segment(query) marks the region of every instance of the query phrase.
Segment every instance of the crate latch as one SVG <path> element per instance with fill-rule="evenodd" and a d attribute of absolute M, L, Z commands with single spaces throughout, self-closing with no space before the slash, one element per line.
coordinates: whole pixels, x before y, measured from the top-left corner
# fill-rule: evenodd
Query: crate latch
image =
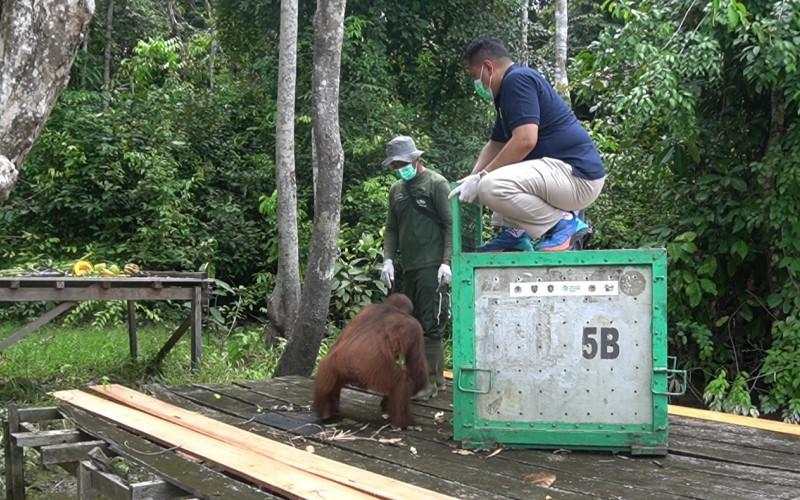
<path fill-rule="evenodd" d="M 456 383 L 458 390 L 469 393 L 486 394 L 490 392 L 492 385 L 492 371 L 490 370 L 470 367 L 459 367 L 456 374 L 457 378 L 457 383 Z M 476 387 L 475 389 L 462 387 L 463 375 L 466 372 L 483 372 L 488 374 L 488 386 L 484 391 Z M 477 386 L 478 377 L 475 375 L 475 385 Z"/>
<path fill-rule="evenodd" d="M 679 396 L 684 395 L 687 389 L 687 370 L 676 369 L 677 363 L 677 358 L 674 356 L 668 356 L 668 363 L 672 366 L 669 368 L 654 368 L 653 373 L 663 373 L 667 374 L 668 381 L 668 388 L 677 387 L 676 390 L 659 391 L 653 390 L 653 395 Z M 679 376 L 680 380 L 673 377 Z"/>

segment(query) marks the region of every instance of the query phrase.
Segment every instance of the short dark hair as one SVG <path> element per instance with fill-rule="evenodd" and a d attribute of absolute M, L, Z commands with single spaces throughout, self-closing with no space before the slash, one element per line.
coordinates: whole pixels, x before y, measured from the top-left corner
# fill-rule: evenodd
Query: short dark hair
<path fill-rule="evenodd" d="M 476 39 L 469 43 L 464 50 L 463 57 L 464 62 L 470 65 L 479 60 L 490 59 L 505 59 L 510 58 L 509 53 L 505 45 L 499 38 L 485 36 Z"/>

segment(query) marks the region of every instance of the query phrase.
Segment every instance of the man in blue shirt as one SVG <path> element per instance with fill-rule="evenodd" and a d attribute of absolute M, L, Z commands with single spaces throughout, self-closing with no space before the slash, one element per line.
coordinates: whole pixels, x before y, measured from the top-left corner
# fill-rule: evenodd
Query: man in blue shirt
<path fill-rule="evenodd" d="M 571 248 L 573 235 L 586 226 L 578 217 L 578 212 L 593 203 L 601 192 L 605 178 L 605 170 L 595 145 L 570 108 L 540 73 L 525 66 L 514 64 L 504 44 L 499 39 L 486 37 L 475 40 L 465 50 L 464 57 L 468 72 L 473 77 L 477 94 L 495 105 L 497 116 L 491 137 L 479 154 L 471 175 L 463 179 L 451 195 L 459 194 L 462 202 L 478 202 L 494 211 L 493 224 L 503 228 L 498 237 L 482 247 L 483 251 L 532 250 L 534 241 L 537 251 L 563 251 Z"/>

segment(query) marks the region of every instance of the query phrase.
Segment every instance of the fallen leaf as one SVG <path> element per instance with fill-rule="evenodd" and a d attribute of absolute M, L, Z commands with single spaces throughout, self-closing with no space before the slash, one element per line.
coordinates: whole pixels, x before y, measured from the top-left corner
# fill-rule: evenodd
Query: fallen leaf
<path fill-rule="evenodd" d="M 387 420 L 389 419 L 389 414 L 383 414 L 381 415 L 382 419 Z"/>
<path fill-rule="evenodd" d="M 549 488 L 553 485 L 556 480 L 556 475 L 550 472 L 541 471 L 526 475 L 523 479 L 528 482 L 540 486 Z"/>
<path fill-rule="evenodd" d="M 308 445 L 307 447 L 306 445 L 305 451 L 309 452 L 310 453 L 314 453 L 315 451 L 315 450 L 314 446 L 310 445 Z"/>
<path fill-rule="evenodd" d="M 456 449 L 458 450 L 453 450 L 452 453 L 453 453 L 466 456 L 467 455 L 472 455 L 475 453 L 471 451 L 463 449 Z"/>
<path fill-rule="evenodd" d="M 503 451 L 503 448 L 501 447 L 499 448 L 498 448 L 485 458 L 489 459 L 497 455 Z"/>
<path fill-rule="evenodd" d="M 435 423 L 438 424 L 443 423 L 445 420 L 444 413 L 445 412 L 441 411 L 435 413 L 434 418 Z"/>
<path fill-rule="evenodd" d="M 546 495 L 545 498 L 545 500 L 552 500 L 553 497 L 552 497 L 548 495 Z"/>
<path fill-rule="evenodd" d="M 214 398 L 217 399 L 221 399 L 221 395 L 216 393 L 214 393 Z"/>
<path fill-rule="evenodd" d="M 417 456 L 418 454 L 417 450 L 416 448 L 412 446 L 409 450 L 413 455 Z"/>

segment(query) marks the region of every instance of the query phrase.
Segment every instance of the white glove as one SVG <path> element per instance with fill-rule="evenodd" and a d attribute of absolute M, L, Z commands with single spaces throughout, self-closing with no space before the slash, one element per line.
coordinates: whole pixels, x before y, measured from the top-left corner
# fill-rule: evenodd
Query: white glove
<path fill-rule="evenodd" d="M 383 265 L 380 278 L 388 288 L 392 288 L 394 280 L 394 268 L 393 263 L 391 259 L 385 259 Z"/>
<path fill-rule="evenodd" d="M 454 197 L 457 193 L 459 196 L 459 200 L 463 202 L 470 203 L 474 202 L 478 194 L 478 186 L 481 176 L 480 174 L 472 174 L 458 181 L 459 185 L 450 192 L 448 196 L 450 198 Z"/>
<path fill-rule="evenodd" d="M 452 272 L 450 266 L 447 264 L 441 264 L 438 270 L 438 277 L 437 275 L 439 285 L 446 284 L 450 284 L 452 277 Z"/>

